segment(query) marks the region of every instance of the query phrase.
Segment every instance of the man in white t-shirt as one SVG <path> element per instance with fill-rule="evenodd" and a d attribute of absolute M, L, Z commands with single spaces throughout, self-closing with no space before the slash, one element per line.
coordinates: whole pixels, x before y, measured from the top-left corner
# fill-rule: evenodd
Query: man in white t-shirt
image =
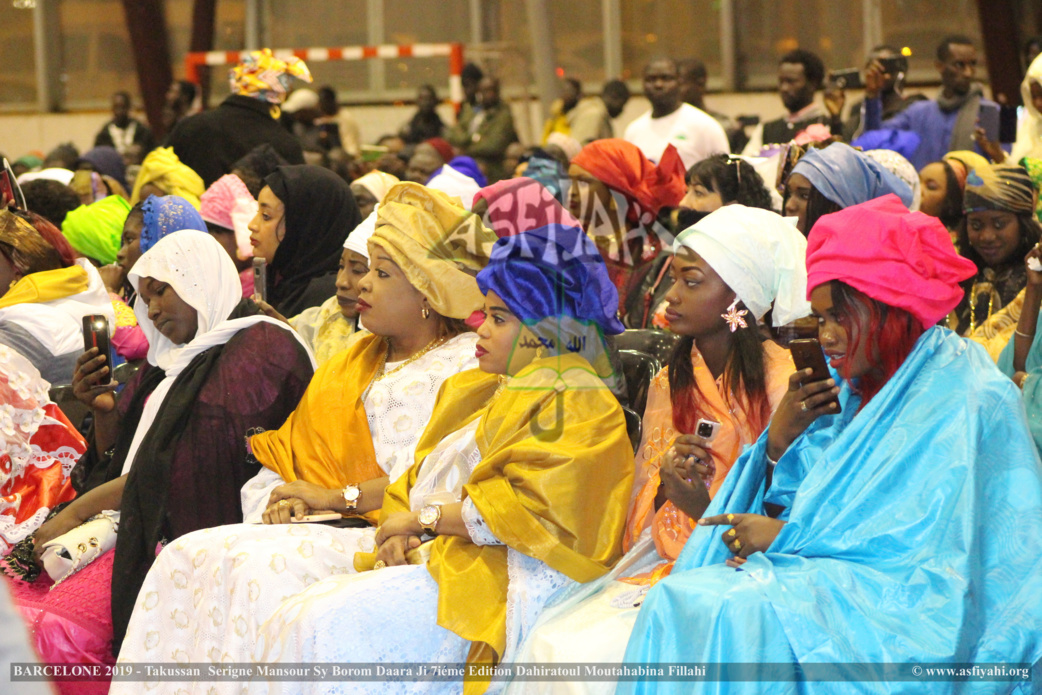
<path fill-rule="evenodd" d="M 686 103 L 681 103 L 677 65 L 672 59 L 660 58 L 652 61 L 645 67 L 643 81 L 645 95 L 652 105 L 652 109 L 629 124 L 624 133 L 624 139 L 636 145 L 646 157 L 657 163 L 668 144 L 675 145 L 686 169 L 711 155 L 730 152 L 726 132 L 715 119 L 700 109 Z"/>

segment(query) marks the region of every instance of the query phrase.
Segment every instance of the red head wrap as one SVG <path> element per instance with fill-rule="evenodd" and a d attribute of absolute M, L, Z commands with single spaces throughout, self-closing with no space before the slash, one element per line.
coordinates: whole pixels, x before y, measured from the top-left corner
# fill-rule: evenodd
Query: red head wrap
<path fill-rule="evenodd" d="M 686 193 L 685 170 L 679 155 L 673 145 L 667 146 L 657 166 L 647 159 L 635 145 L 620 139 L 604 139 L 590 142 L 571 162 L 584 169 L 611 189 L 626 196 L 631 205 L 629 213 L 630 218 L 649 225 L 658 214 L 661 208 L 667 206 L 674 207 L 678 205 Z"/>

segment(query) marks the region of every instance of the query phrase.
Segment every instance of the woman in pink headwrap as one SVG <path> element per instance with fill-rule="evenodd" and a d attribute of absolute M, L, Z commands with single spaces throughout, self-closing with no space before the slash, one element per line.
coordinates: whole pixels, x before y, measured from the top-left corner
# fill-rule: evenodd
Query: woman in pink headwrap
<path fill-rule="evenodd" d="M 957 255 L 943 226 L 935 217 L 909 212 L 893 194 L 822 216 L 809 234 L 807 258 L 809 296 L 819 323 L 819 339 L 833 366 L 831 379 L 810 382 L 811 369 L 795 373 L 766 433 L 739 458 L 688 541 L 670 576 L 653 586 L 644 600 L 623 661 L 629 667 L 649 663 L 762 664 L 761 679 L 798 682 L 801 693 L 833 693 L 834 686 L 813 674 L 844 674 L 843 665 L 857 664 L 869 673 L 916 673 L 913 665 L 1000 662 L 1034 665 L 1042 656 L 1042 605 L 1035 598 L 1042 589 L 1042 473 L 1017 390 L 983 352 L 937 324 L 963 297 L 959 284 L 975 272 L 973 264 Z M 618 694 L 682 692 L 673 682 L 651 680 L 619 684 Z M 718 692 L 719 682 L 684 682 L 682 693 Z M 762 692 L 765 684 L 730 682 L 728 693 Z M 1002 692 L 1028 692 L 1007 681 Z"/>
<path fill-rule="evenodd" d="M 684 167 L 674 147 L 668 145 L 658 166 L 649 161 L 635 145 L 620 139 L 605 139 L 589 143 L 572 161 L 568 171 L 572 184 L 569 199 L 569 209 L 598 247 L 608 267 L 609 275 L 619 291 L 620 298 L 625 298 L 631 277 L 638 274 L 638 268 L 655 259 L 663 245 L 659 234 L 669 232 L 668 224 L 660 220 L 660 213 L 666 208 L 677 207 L 685 194 Z M 620 301 L 620 312 L 626 309 Z"/>

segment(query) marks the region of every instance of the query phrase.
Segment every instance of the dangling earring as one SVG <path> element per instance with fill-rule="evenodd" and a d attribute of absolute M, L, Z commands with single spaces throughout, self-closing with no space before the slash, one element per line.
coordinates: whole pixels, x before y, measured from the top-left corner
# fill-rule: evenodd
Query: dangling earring
<path fill-rule="evenodd" d="M 744 318 L 749 312 L 744 309 L 737 309 L 737 305 L 740 300 L 736 296 L 735 299 L 728 308 L 726 313 L 720 315 L 727 323 L 732 333 L 736 332 L 740 328 L 747 328 L 748 324 Z"/>
<path fill-rule="evenodd" d="M 427 307 L 423 307 L 421 310 L 421 315 L 424 320 L 428 319 L 430 315 L 430 311 Z"/>

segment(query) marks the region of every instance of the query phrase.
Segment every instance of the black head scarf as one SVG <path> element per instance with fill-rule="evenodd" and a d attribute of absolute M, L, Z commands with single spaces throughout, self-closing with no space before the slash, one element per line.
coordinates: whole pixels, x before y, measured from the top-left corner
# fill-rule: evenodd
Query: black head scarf
<path fill-rule="evenodd" d="M 268 266 L 268 302 L 287 316 L 287 310 L 301 310 L 307 306 L 296 306 L 312 280 L 324 275 L 336 274 L 345 239 L 361 221 L 360 212 L 347 182 L 329 170 L 313 165 L 291 165 L 280 167 L 265 178 L 265 183 L 285 206 L 285 235 Z"/>

